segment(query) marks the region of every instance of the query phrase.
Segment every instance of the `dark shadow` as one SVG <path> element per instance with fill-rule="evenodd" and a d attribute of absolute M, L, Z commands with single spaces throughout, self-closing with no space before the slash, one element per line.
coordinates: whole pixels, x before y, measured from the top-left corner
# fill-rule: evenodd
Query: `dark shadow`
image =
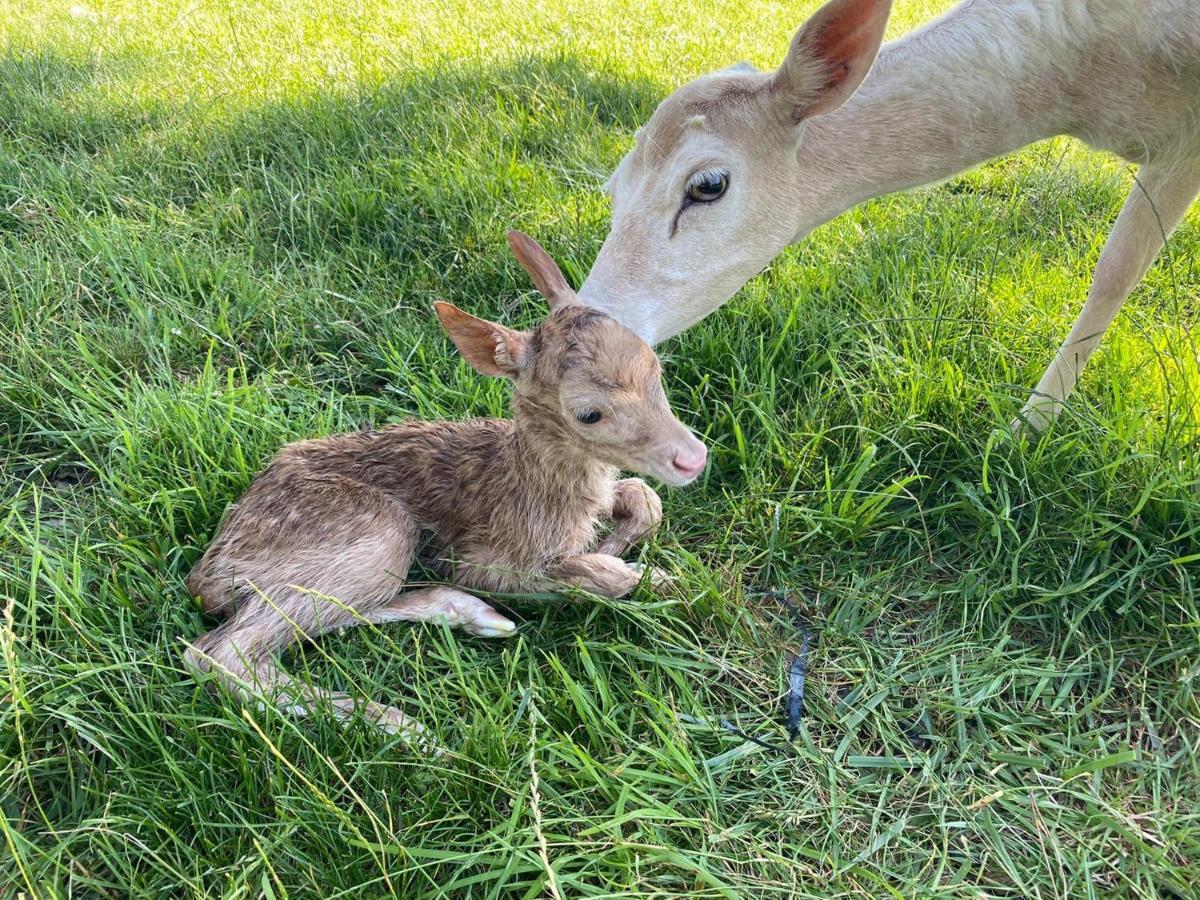
<path fill-rule="evenodd" d="M 22 334 L 43 347 L 44 389 L 57 390 L 50 372 L 76 362 L 61 329 L 80 322 L 103 352 L 90 363 L 97 379 L 191 377 L 208 359 L 251 377 L 282 369 L 344 393 L 379 393 L 391 383 L 390 370 L 405 368 L 414 336 L 433 333 L 427 310 L 435 297 L 458 302 L 484 314 L 533 315 L 529 283 L 504 248 L 504 230 L 519 226 L 536 233 L 576 282 L 582 281 L 607 224 L 607 205 L 598 190 L 635 128 L 649 115 L 666 88 L 612 74 L 571 56 L 529 57 L 494 66 L 459 63 L 399 74 L 385 83 L 342 94 L 320 93 L 237 112 L 197 106 L 169 108 L 100 85 L 138 72 L 131 62 L 77 62 L 46 52 L 0 54 L 0 124 L 10 151 L 0 155 L 0 238 L 11 253 L 9 281 L 28 280 L 53 299 L 55 315 L 33 321 L 0 315 L 0 334 Z M 0 412 L 13 434 L 26 430 L 17 409 L 39 403 L 17 383 L 11 407 Z M 10 361 L 11 342 L 0 340 L 0 367 Z"/>
<path fill-rule="evenodd" d="M 521 216 L 523 186 L 548 179 L 597 191 L 615 159 L 612 147 L 602 146 L 608 134 L 629 134 L 649 116 L 666 87 L 600 71 L 571 56 L 529 57 L 493 67 L 456 64 L 399 75 L 384 84 L 345 94 L 319 94 L 250 109 L 220 124 L 202 110 L 87 105 L 78 93 L 101 79 L 119 77 L 118 64 L 73 62 L 44 53 L 0 57 L 0 122 L 19 150 L 0 170 L 21 165 L 20 156 L 58 157 L 76 166 L 56 169 L 42 186 L 26 178 L 26 194 L 59 193 L 66 182 L 80 211 L 148 217 L 165 207 L 210 220 L 225 243 L 271 257 L 336 253 L 349 246 L 377 250 L 392 267 L 452 268 L 462 249 L 493 233 L 498 218 Z M 8 178 L 0 188 L 0 206 L 17 205 L 7 224 L 20 224 L 21 199 Z"/>
<path fill-rule="evenodd" d="M 47 154 L 64 159 L 70 157 L 84 158 L 110 148 L 115 140 L 127 139 L 160 121 L 164 111 L 156 111 L 152 104 L 97 106 L 87 91 L 106 81 L 120 81 L 138 72 L 142 66 L 137 59 L 128 55 L 106 53 L 103 57 L 72 59 L 44 49 L 31 52 L 11 49 L 0 54 L 0 134 L 11 143 L 6 153 L 0 155 L 0 172 L 29 152 Z M 2 190 L 11 192 L 14 182 L 6 178 Z M 0 216 L 0 228 L 5 218 Z"/>

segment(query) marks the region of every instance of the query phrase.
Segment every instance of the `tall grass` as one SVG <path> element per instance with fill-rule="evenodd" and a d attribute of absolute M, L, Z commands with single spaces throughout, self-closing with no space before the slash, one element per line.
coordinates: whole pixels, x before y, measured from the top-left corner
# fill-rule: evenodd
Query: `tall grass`
<path fill-rule="evenodd" d="M 536 234 L 580 283 L 608 227 L 600 183 L 659 99 L 688 76 L 742 59 L 770 66 L 812 4 L 484 2 L 142 2 L 19 4 L 0 20 L 0 586 L 0 894 L 38 896 L 735 896 L 1195 896 L 1200 835 L 1197 705 L 1200 545 L 1200 380 L 1191 336 L 1200 306 L 1200 220 L 1193 213 L 1111 332 L 1061 423 L 1024 447 L 1002 432 L 1069 325 L 1132 173 L 1069 142 L 1045 143 L 932 190 L 870 202 L 788 251 L 723 310 L 664 348 L 673 403 L 713 448 L 711 469 L 697 488 L 668 494 L 666 527 L 646 556 L 676 575 L 671 587 L 624 602 L 513 603 L 520 634 L 499 644 L 432 627 L 361 628 L 297 650 L 289 667 L 320 684 L 395 701 L 427 724 L 451 753 L 424 759 L 372 730 L 254 710 L 200 688 L 180 667 L 181 642 L 209 628 L 183 583 L 226 507 L 279 445 L 294 438 L 409 417 L 504 413 L 504 387 L 472 375 L 431 323 L 433 298 L 526 324 L 542 311 L 502 244 L 508 226 Z M 722 728 L 782 742 L 783 666 L 797 639 L 763 589 L 789 589 L 814 627 L 805 722 L 792 754 L 775 754 Z M 901 0 L 892 29 L 898 34 L 946 4 Z"/>

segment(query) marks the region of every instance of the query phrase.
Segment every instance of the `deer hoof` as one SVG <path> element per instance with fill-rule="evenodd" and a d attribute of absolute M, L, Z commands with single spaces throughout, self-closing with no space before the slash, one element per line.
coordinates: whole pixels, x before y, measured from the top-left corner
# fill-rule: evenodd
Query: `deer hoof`
<path fill-rule="evenodd" d="M 516 631 L 516 624 L 493 610 L 489 610 L 487 614 L 482 615 L 478 618 L 463 624 L 464 630 L 475 636 L 485 638 L 506 638 L 512 636 Z"/>
<path fill-rule="evenodd" d="M 639 580 L 647 580 L 651 588 L 659 588 L 668 584 L 673 581 L 673 577 L 663 570 L 656 567 L 648 567 L 640 563 L 626 562 L 627 567 L 638 576 Z"/>

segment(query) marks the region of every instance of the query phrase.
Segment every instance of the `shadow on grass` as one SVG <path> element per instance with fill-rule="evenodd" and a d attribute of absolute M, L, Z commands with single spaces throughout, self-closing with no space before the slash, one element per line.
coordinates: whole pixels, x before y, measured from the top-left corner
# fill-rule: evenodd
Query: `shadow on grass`
<path fill-rule="evenodd" d="M 10 50 L 0 54 L 0 134 L 9 145 L 0 162 L 5 168 L 14 164 L 12 157 L 41 154 L 60 161 L 70 156 L 95 154 L 110 147 L 114 136 L 132 137 L 156 121 L 155 110 L 151 105 L 136 109 L 129 105 L 95 103 L 98 90 L 107 84 L 120 84 L 138 74 L 143 66 L 131 55 L 107 53 L 102 57 L 70 58 L 48 49 L 22 51 Z M 11 182 L 4 189 L 12 190 Z"/>
<path fill-rule="evenodd" d="M 121 101 L 122 91 L 96 92 L 97 85 L 135 71 L 128 65 L 65 60 L 48 52 L 0 57 L 0 115 L 14 151 L 1 165 L 0 207 L 54 195 L 59 213 L 108 214 L 166 224 L 156 214 L 168 209 L 223 243 L 274 258 L 353 254 L 353 263 L 373 254 L 395 268 L 455 269 L 464 249 L 499 255 L 494 230 L 549 204 L 548 183 L 596 193 L 624 137 L 647 117 L 664 90 L 657 85 L 601 72 L 572 57 L 526 58 L 495 66 L 448 65 L 429 71 L 402 72 L 388 82 L 341 94 L 318 93 L 246 109 L 196 106 L 166 109 L 151 102 Z M 584 275 L 579 259 L 571 259 L 575 276 Z"/>
<path fill-rule="evenodd" d="M 9 152 L 0 154 L 0 235 L 7 251 L 0 261 L 0 286 L 22 299 L 0 315 L 1 364 L 27 370 L 21 383 L 9 384 L 16 407 L 42 405 L 30 387 L 61 394 L 54 373 L 77 365 L 76 337 L 82 332 L 96 354 L 89 362 L 96 380 L 191 378 L 209 359 L 253 377 L 267 371 L 294 372 L 348 393 L 380 391 L 432 329 L 427 312 L 433 299 L 450 299 L 487 314 L 531 315 L 528 280 L 504 250 L 504 230 L 519 226 L 537 234 L 576 282 L 582 281 L 608 217 L 599 187 L 635 127 L 649 114 L 663 90 L 653 83 L 614 76 L 572 57 L 526 58 L 491 66 L 460 63 L 398 74 L 389 81 L 343 94 L 318 93 L 249 108 L 195 104 L 166 108 L 132 89 L 144 75 L 132 63 L 78 62 L 46 52 L 0 56 L 0 119 Z M 16 429 L 12 408 L 0 415 Z"/>

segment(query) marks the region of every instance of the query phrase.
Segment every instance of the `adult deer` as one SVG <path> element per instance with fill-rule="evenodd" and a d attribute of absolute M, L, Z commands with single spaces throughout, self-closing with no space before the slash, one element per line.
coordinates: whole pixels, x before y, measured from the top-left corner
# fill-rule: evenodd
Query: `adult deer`
<path fill-rule="evenodd" d="M 1195 0 L 966 0 L 939 19 L 879 50 L 892 0 L 831 0 L 798 31 L 779 70 L 763 74 L 744 64 L 698 78 L 664 99 L 611 177 L 612 228 L 580 293 L 582 301 L 612 314 L 651 343 L 677 334 L 720 306 L 783 249 L 826 221 L 865 199 L 937 181 L 1043 138 L 1068 134 L 1140 165 L 1139 175 L 1102 252 L 1082 311 L 1018 420 L 1040 430 L 1059 412 L 1093 349 L 1200 190 L 1200 3 Z"/>

